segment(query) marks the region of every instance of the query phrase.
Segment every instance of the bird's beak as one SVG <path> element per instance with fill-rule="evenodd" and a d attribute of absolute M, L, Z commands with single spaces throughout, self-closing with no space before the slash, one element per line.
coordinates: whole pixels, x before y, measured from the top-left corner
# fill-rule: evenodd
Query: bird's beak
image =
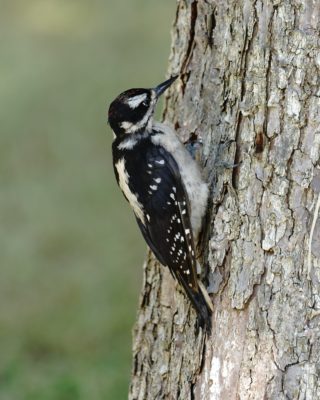
<path fill-rule="evenodd" d="M 156 93 L 157 98 L 160 97 L 163 92 L 177 79 L 179 75 L 175 75 L 177 76 L 174 76 L 162 83 L 155 87 L 154 89 Z"/>

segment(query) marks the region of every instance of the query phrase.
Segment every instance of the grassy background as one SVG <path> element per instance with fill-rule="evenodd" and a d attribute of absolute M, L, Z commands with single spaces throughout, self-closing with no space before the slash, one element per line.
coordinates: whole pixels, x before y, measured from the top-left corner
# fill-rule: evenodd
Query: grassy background
<path fill-rule="evenodd" d="M 131 329 L 134 322 L 142 273 L 141 266 L 146 248 L 140 236 L 132 214 L 115 184 L 111 161 L 111 133 L 106 123 L 107 104 L 121 91 L 134 86 L 149 86 L 159 83 L 165 76 L 170 45 L 170 29 L 176 5 L 170 0 L 1 0 L 0 20 L 0 272 L 0 400 L 31 400 L 123 399 L 127 397 L 131 358 Z"/>

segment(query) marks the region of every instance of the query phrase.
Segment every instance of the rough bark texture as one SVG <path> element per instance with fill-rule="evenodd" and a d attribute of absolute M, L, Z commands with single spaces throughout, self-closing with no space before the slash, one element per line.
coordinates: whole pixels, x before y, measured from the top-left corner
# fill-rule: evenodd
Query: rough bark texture
<path fill-rule="evenodd" d="M 184 73 L 180 86 L 168 94 L 164 119 L 174 125 L 178 133 L 186 140 L 191 134 L 203 137 L 203 145 L 201 162 L 211 187 L 210 212 L 207 218 L 204 262 L 214 305 L 213 330 L 210 338 L 195 334 L 195 313 L 167 271 L 150 256 L 145 265 L 145 276 L 140 308 L 134 333 L 132 382 L 129 399 L 217 399 L 221 400 L 246 399 L 320 399 L 320 290 L 320 224 L 316 206 L 320 190 L 320 172 L 318 165 L 320 146 L 320 3 L 316 0 L 265 0 L 180 1 L 177 5 L 169 73 Z M 240 162 L 239 166 L 232 169 L 225 165 Z"/>

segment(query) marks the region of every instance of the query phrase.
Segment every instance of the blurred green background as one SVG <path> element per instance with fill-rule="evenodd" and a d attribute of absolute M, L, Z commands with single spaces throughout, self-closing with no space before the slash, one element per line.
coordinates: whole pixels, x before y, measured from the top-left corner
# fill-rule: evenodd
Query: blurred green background
<path fill-rule="evenodd" d="M 131 366 L 131 331 L 135 318 L 142 278 L 142 265 L 146 248 L 130 211 L 115 183 L 111 160 L 111 133 L 106 123 L 106 106 L 117 94 L 130 87 L 155 85 L 165 78 L 170 45 L 170 31 L 176 5 L 172 0 L 1 0 L 0 21 L 0 261 L 0 400 L 126 399 Z"/>

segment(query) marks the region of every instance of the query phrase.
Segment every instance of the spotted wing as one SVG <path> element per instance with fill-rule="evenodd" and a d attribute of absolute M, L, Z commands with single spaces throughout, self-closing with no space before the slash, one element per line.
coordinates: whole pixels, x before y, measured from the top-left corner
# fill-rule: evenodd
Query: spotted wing
<path fill-rule="evenodd" d="M 162 147 L 158 148 L 155 157 L 152 152 L 148 153 L 146 174 L 147 178 L 148 196 L 144 205 L 145 221 L 142 230 L 145 238 L 159 260 L 165 265 L 175 270 L 176 266 L 181 269 L 186 266 L 192 270 L 195 264 L 193 239 L 190 223 L 189 201 L 181 180 L 179 169 L 174 159 Z M 184 275 L 196 278 L 196 275 L 191 273 Z"/>
<path fill-rule="evenodd" d="M 210 312 L 198 284 L 196 269 L 195 249 L 190 218 L 190 207 L 188 197 L 181 178 L 178 166 L 172 156 L 164 149 L 160 146 L 155 153 L 151 151 L 147 153 L 147 168 L 144 175 L 148 189 L 147 201 L 143 204 L 145 216 L 144 224 L 137 216 L 138 224 L 145 239 L 151 249 L 160 262 L 164 265 L 169 267 L 170 271 L 183 287 L 194 306 L 202 318 L 207 320 Z"/>
<path fill-rule="evenodd" d="M 133 210 L 142 233 L 147 243 L 158 259 L 163 265 L 168 266 L 172 274 L 180 283 L 197 311 L 201 323 L 208 324 L 210 311 L 210 305 L 206 300 L 197 282 L 195 252 L 190 217 L 190 208 L 187 193 L 182 182 L 178 166 L 174 159 L 163 147 L 155 145 L 147 138 L 135 143 L 134 151 L 122 150 L 115 140 L 113 144 L 113 153 L 115 172 L 118 183 Z"/>

